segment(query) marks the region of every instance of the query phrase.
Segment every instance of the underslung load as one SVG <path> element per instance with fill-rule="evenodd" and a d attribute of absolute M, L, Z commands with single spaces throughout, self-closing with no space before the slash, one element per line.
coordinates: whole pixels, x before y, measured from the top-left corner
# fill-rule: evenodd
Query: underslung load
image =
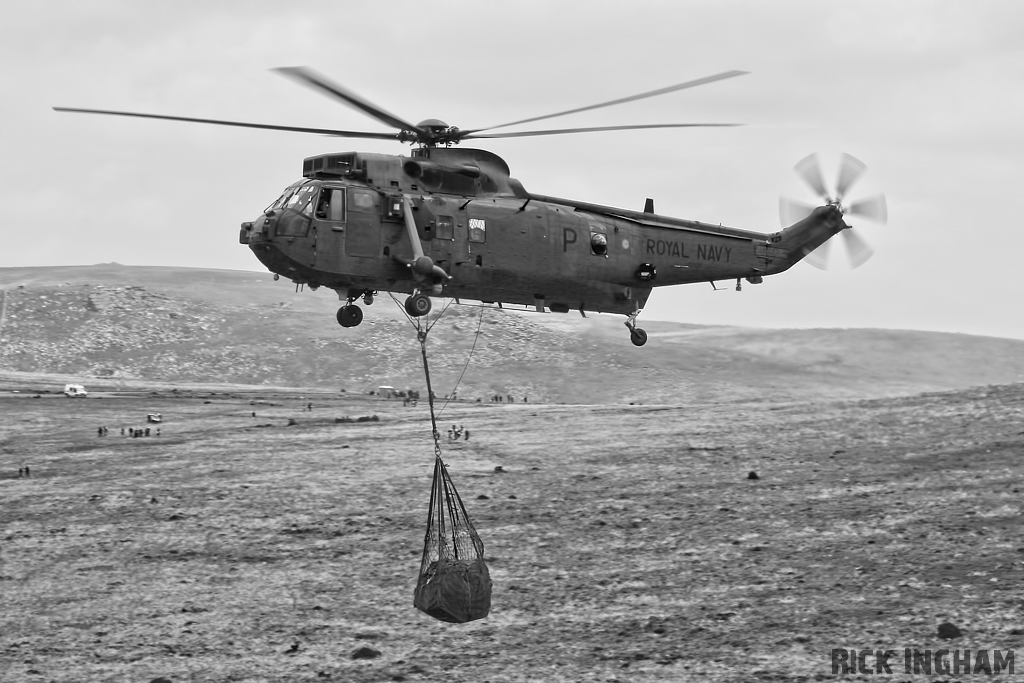
<path fill-rule="evenodd" d="M 462 623 L 486 617 L 490 609 L 492 583 L 483 557 L 484 547 L 439 454 L 435 459 L 432 490 L 421 567 L 414 595 L 414 606 L 434 618 L 451 623 Z"/>

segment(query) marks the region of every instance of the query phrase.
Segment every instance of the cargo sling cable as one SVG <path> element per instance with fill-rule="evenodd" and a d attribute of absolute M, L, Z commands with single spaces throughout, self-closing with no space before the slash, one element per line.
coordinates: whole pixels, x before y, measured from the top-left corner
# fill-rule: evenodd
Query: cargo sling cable
<path fill-rule="evenodd" d="M 435 619 L 451 623 L 462 623 L 486 617 L 490 609 L 492 583 L 484 558 L 483 544 L 449 475 L 442 458 L 426 349 L 426 342 L 429 331 L 446 310 L 447 305 L 430 325 L 426 325 L 418 318 L 413 321 L 420 345 L 427 388 L 435 455 L 432 485 L 421 564 L 414 596 L 414 606 Z"/>
<path fill-rule="evenodd" d="M 477 327 L 472 345 L 463 368 L 451 392 L 446 396 L 445 401 L 435 417 L 440 417 L 443 413 L 451 399 L 455 394 L 462 381 L 475 352 L 476 347 L 479 340 L 482 324 L 483 313 L 486 306 L 481 305 L 477 323 Z M 405 308 L 392 293 L 389 293 L 407 319 L 417 331 L 418 335 L 423 334 L 422 344 L 425 344 L 425 336 L 440 319 L 452 304 L 452 300 L 448 302 L 434 320 L 424 331 L 421 319 L 412 317 L 406 312 Z M 435 418 L 432 402 L 430 403 L 432 420 Z M 425 345 L 423 349 L 425 369 L 426 370 Z M 429 386 L 429 377 L 427 377 L 428 395 L 431 390 Z M 436 432 L 436 421 L 434 427 Z"/>

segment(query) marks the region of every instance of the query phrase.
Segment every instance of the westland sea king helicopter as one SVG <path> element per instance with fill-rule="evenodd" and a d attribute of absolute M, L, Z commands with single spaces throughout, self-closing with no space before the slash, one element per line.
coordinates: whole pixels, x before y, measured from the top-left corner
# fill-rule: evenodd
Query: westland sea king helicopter
<path fill-rule="evenodd" d="M 455 147 L 468 140 L 624 130 L 739 125 L 720 123 L 682 123 L 589 127 L 503 132 L 490 131 L 643 99 L 739 76 L 747 72 L 730 71 L 611 101 L 479 129 L 460 129 L 435 118 L 411 124 L 305 66 L 277 71 L 383 123 L 398 132 L 369 132 L 285 126 L 104 110 L 63 108 L 57 110 L 414 143 L 410 156 L 355 152 L 324 154 L 303 159 L 302 179 L 289 186 L 256 220 L 242 223 L 239 238 L 271 272 L 303 285 L 332 288 L 345 303 L 336 314 L 343 327 L 359 326 L 363 316 L 358 299 L 368 306 L 379 292 L 408 293 L 404 308 L 414 318 L 431 311 L 431 297 L 477 300 L 487 304 L 521 304 L 542 311 L 608 312 L 625 315 L 632 343 L 642 347 L 648 335 L 635 323 L 654 287 L 733 280 L 759 284 L 764 277 L 785 271 L 805 257 L 819 267 L 828 239 L 842 232 L 855 268 L 873 253 L 844 220 L 845 213 L 885 222 L 886 206 L 883 195 L 844 205 L 842 198 L 866 168 L 850 155 L 842 156 L 835 192 L 828 192 L 815 154 L 797 164 L 796 172 L 824 202 L 817 207 L 784 199 L 780 201 L 781 232 L 763 233 L 659 215 L 650 198 L 641 212 L 531 193 L 511 175 L 507 163 L 489 151 Z"/>

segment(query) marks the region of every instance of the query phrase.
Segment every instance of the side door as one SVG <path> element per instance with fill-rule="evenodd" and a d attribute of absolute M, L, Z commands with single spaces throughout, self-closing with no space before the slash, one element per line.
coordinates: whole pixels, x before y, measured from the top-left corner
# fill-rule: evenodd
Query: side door
<path fill-rule="evenodd" d="M 346 201 L 346 190 L 342 187 L 323 186 L 316 201 L 313 220 L 317 238 L 315 245 L 315 264 L 318 269 L 336 273 L 341 267 L 345 241 Z"/>
<path fill-rule="evenodd" d="M 378 192 L 364 188 L 350 187 L 348 191 L 348 206 L 344 245 L 344 252 L 347 256 L 360 257 L 379 257 L 381 253 L 381 217 L 380 196 Z"/>
<path fill-rule="evenodd" d="M 430 231 L 429 252 L 425 246 L 425 253 L 429 254 L 437 264 L 450 274 L 455 242 L 455 217 L 459 208 L 456 203 L 446 201 L 440 197 L 434 197 L 422 203 L 428 209 L 430 222 L 426 228 Z"/>

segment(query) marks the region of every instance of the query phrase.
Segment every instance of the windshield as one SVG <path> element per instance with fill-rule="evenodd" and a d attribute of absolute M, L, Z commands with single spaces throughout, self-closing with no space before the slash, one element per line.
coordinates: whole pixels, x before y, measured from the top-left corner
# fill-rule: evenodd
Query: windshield
<path fill-rule="evenodd" d="M 292 209 L 300 213 L 309 215 L 312 211 L 312 202 L 319 188 L 317 184 L 308 184 L 300 187 L 286 199 L 284 206 L 285 209 Z"/>
<path fill-rule="evenodd" d="M 279 198 L 264 210 L 265 213 L 271 210 L 278 210 L 284 207 L 286 203 L 295 193 L 297 189 L 303 186 L 307 181 L 305 179 L 294 183 L 285 189 Z"/>

